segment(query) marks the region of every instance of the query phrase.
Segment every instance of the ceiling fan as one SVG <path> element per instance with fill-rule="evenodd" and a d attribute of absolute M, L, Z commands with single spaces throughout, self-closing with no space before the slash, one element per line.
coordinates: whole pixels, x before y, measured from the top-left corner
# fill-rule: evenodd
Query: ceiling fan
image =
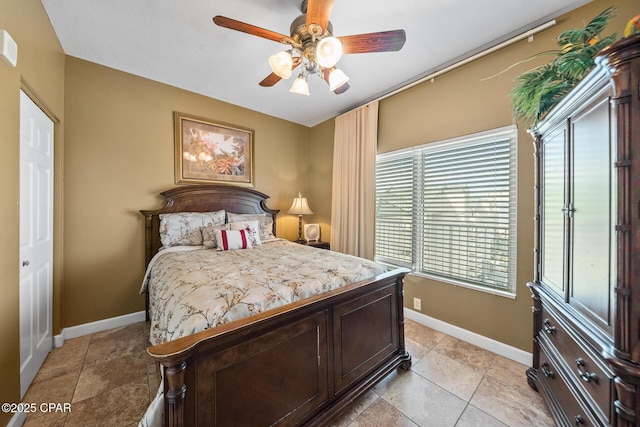
<path fill-rule="evenodd" d="M 314 74 L 321 76 L 329 85 L 331 91 L 337 94 L 343 93 L 349 88 L 347 75 L 335 66 L 343 54 L 399 51 L 403 46 L 407 37 L 403 29 L 337 37 L 333 37 L 333 27 L 329 19 L 335 0 L 303 0 L 301 6 L 302 14 L 291 23 L 289 36 L 222 16 L 215 16 L 212 21 L 219 26 L 231 29 L 282 43 L 291 46 L 288 50 L 280 52 L 270 57 L 269 64 L 273 72 L 260 82 L 260 86 L 269 87 L 291 76 L 293 70 L 302 65 L 301 70 L 291 88 L 291 92 L 309 95 L 308 76 Z"/>

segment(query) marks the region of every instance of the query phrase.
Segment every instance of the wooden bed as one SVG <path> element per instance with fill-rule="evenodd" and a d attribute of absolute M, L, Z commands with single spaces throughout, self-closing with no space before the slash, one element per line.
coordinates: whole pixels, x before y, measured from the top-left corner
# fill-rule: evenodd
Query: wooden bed
<path fill-rule="evenodd" d="M 404 345 L 403 280 L 408 269 L 399 269 L 313 297 L 158 345 L 148 348 L 149 354 L 160 362 L 164 370 L 164 409 L 166 426 L 212 426 L 325 425 L 396 368 L 410 369 L 411 358 Z M 208 212 L 222 209 L 236 213 L 265 213 L 273 216 L 275 233 L 275 218 L 278 211 L 269 209 L 265 202 L 268 196 L 254 190 L 241 187 L 199 185 L 178 187 L 164 192 L 165 204 L 161 209 L 140 211 L 145 217 L 145 244 L 147 265 L 160 246 L 159 229 L 159 214 L 181 212 Z"/>

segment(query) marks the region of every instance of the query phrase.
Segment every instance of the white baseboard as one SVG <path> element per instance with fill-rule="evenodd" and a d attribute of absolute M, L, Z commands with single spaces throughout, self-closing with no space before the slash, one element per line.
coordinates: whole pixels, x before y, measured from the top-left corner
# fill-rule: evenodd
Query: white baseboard
<path fill-rule="evenodd" d="M 456 326 L 431 317 L 405 307 L 404 312 L 405 318 L 412 320 L 423 325 L 457 338 L 504 357 L 528 366 L 532 366 L 532 353 L 516 348 L 492 339 Z"/>
<path fill-rule="evenodd" d="M 530 366 L 532 363 L 532 354 L 523 350 L 508 345 L 492 339 L 431 317 L 405 307 L 404 310 L 404 316 L 409 319 L 426 326 L 467 342 L 515 361 Z M 75 326 L 63 329 L 61 334 L 54 336 L 54 343 L 55 347 L 61 347 L 65 340 L 135 323 L 145 321 L 146 317 L 144 311 L 138 312 Z"/>
<path fill-rule="evenodd" d="M 59 335 L 54 336 L 54 344 L 55 348 L 63 346 L 65 340 L 103 331 L 114 328 L 124 326 L 135 323 L 145 321 L 146 318 L 145 311 L 138 312 L 92 322 L 63 329 Z"/>
<path fill-rule="evenodd" d="M 21 427 L 24 423 L 26 419 L 26 413 L 22 412 L 18 412 L 16 413 L 15 413 L 13 417 L 12 417 L 7 425 L 7 427 Z"/>

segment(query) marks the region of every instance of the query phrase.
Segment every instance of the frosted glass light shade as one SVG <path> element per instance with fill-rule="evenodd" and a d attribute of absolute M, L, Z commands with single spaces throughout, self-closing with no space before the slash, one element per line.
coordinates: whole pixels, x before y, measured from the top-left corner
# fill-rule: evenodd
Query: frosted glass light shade
<path fill-rule="evenodd" d="M 342 43 L 336 37 L 325 37 L 317 43 L 316 52 L 317 63 L 324 68 L 331 68 L 339 61 L 342 55 Z"/>
<path fill-rule="evenodd" d="M 336 68 L 334 68 L 329 75 L 329 86 L 331 91 L 333 91 L 345 84 L 350 78 L 342 71 Z"/>
<path fill-rule="evenodd" d="M 292 57 L 290 53 L 286 51 L 283 51 L 273 55 L 269 59 L 269 64 L 273 72 L 278 76 L 284 79 L 288 79 L 292 73 Z"/>
<path fill-rule="evenodd" d="M 298 94 L 305 95 L 309 96 L 310 94 L 307 80 L 301 75 L 295 79 L 289 91 Z"/>

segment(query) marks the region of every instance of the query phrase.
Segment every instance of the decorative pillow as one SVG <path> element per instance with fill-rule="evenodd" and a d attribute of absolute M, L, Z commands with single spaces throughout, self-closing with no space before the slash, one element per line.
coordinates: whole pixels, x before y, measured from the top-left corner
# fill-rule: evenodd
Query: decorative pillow
<path fill-rule="evenodd" d="M 201 229 L 206 226 L 221 225 L 225 223 L 225 210 L 218 211 L 198 213 L 200 212 L 190 212 L 163 214 L 159 214 L 160 222 L 160 237 L 163 247 L 183 245 L 194 246 L 202 245 L 202 234 Z"/>
<path fill-rule="evenodd" d="M 241 214 L 227 213 L 228 221 L 230 223 L 238 222 L 243 221 L 259 221 L 259 235 L 262 242 L 276 238 L 273 232 L 273 220 L 272 216 L 265 214 Z"/>
<path fill-rule="evenodd" d="M 252 246 L 257 246 L 261 244 L 261 240 L 259 234 L 259 221 L 240 221 L 240 222 L 229 223 L 230 230 L 243 230 L 247 232 L 248 237 L 251 242 Z"/>
<path fill-rule="evenodd" d="M 249 237 L 249 233 L 245 230 L 227 230 L 223 229 L 221 230 L 215 230 L 217 245 L 218 250 L 222 251 L 240 249 L 248 249 L 252 247 L 251 239 Z"/>
<path fill-rule="evenodd" d="M 204 227 L 201 229 L 203 239 L 202 246 L 207 249 L 215 249 L 217 246 L 217 240 L 215 230 L 229 230 L 228 224 L 222 224 L 224 225 L 219 225 Z"/>

